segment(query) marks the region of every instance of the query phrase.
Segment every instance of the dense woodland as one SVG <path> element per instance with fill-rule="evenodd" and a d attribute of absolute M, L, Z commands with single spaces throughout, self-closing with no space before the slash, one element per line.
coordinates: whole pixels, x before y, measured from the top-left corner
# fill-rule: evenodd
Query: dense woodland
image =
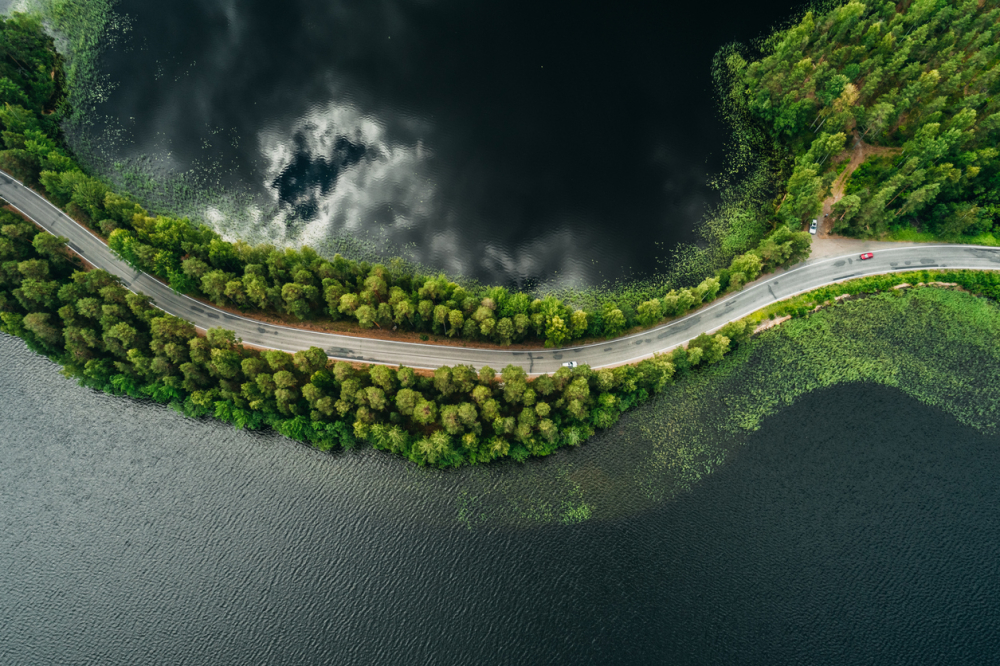
<path fill-rule="evenodd" d="M 880 147 L 850 178 L 846 192 L 833 208 L 834 231 L 862 237 L 877 237 L 894 230 L 914 228 L 948 238 L 989 234 L 1000 224 L 1000 96 L 1000 9 L 995 1 L 963 0 L 915 0 L 902 3 L 877 1 L 828 4 L 829 10 L 808 13 L 794 26 L 777 32 L 762 44 L 764 56 L 752 62 L 733 52 L 728 59 L 732 98 L 775 143 L 782 163 L 781 192 L 773 207 L 772 221 L 796 230 L 821 211 L 821 203 L 846 162 L 841 152 L 861 142 Z"/>
<path fill-rule="evenodd" d="M 530 380 L 521 368 L 509 366 L 498 374 L 490 368 L 444 367 L 425 377 L 408 368 L 357 367 L 343 361 L 332 364 L 321 349 L 293 353 L 248 350 L 228 331 L 213 328 L 202 338 L 189 322 L 167 315 L 151 305 L 148 298 L 125 289 L 114 276 L 99 270 L 83 271 L 60 239 L 41 231 L 7 210 L 0 214 L 0 330 L 23 337 L 33 349 L 62 363 L 65 374 L 90 387 L 171 404 L 190 416 L 213 415 L 241 427 L 270 427 L 323 449 L 354 445 L 360 440 L 423 464 L 444 466 L 483 462 L 509 456 L 519 461 L 583 442 L 597 429 L 615 424 L 620 414 L 664 388 L 676 373 L 719 361 L 732 345 L 748 336 L 745 322 L 732 323 L 715 336 L 701 335 L 689 347 L 630 366 L 595 371 L 583 366 Z"/>

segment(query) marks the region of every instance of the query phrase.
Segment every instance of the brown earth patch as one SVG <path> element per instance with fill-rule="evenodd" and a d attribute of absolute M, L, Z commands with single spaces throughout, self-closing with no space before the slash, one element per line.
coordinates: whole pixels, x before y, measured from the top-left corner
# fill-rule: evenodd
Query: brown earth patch
<path fill-rule="evenodd" d="M 867 145 L 855 130 L 853 134 L 853 146 L 833 159 L 837 163 L 850 159 L 847 167 L 836 179 L 831 186 L 831 194 L 824 200 L 817 237 L 821 238 L 838 237 L 831 233 L 835 221 L 832 213 L 832 208 L 834 204 L 844 197 L 846 184 L 853 173 L 869 156 L 882 155 L 896 155 L 901 152 L 901 148 Z"/>

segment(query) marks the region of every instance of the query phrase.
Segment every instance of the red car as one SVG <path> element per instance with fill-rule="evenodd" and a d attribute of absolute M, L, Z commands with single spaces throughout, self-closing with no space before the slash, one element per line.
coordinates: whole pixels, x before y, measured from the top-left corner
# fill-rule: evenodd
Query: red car
<path fill-rule="evenodd" d="M 860 259 L 863 260 L 867 260 L 873 258 L 873 253 L 869 252 L 868 253 L 864 253 L 860 255 Z"/>

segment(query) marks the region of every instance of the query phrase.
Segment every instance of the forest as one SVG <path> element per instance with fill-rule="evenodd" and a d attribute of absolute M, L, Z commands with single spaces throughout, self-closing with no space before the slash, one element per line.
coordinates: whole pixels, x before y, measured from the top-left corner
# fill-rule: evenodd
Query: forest
<path fill-rule="evenodd" d="M 491 368 L 441 367 L 430 376 L 405 367 L 357 366 L 342 361 L 331 364 L 323 350 L 316 348 L 291 354 L 245 348 L 229 330 L 211 329 L 201 337 L 190 323 L 157 310 L 144 295 L 129 292 L 115 277 L 101 270 L 83 270 L 62 239 L 40 231 L 8 210 L 0 213 L 0 330 L 24 338 L 32 349 L 63 364 L 63 373 L 88 387 L 168 404 L 192 417 L 211 415 L 242 428 L 272 427 L 283 434 L 323 449 L 354 446 L 361 440 L 419 463 L 446 466 L 485 462 L 505 457 L 521 460 L 582 443 L 597 429 L 612 426 L 622 413 L 663 389 L 676 374 L 718 361 L 749 333 L 746 322 L 732 323 L 714 336 L 701 335 L 686 348 L 632 365 L 594 371 L 584 365 L 531 379 L 520 367 L 509 366 L 498 373 Z"/>
<path fill-rule="evenodd" d="M 777 164 L 778 195 L 768 213 L 772 225 L 797 230 L 821 212 L 823 201 L 854 150 L 865 148 L 866 161 L 849 178 L 844 195 L 832 206 L 833 232 L 864 238 L 887 238 L 909 229 L 951 240 L 976 237 L 978 242 L 995 244 L 992 234 L 1000 221 L 1000 110 L 999 9 L 996 2 L 973 0 L 914 0 L 905 2 L 842 2 L 827 4 L 825 10 L 807 12 L 797 24 L 774 33 L 761 44 L 761 57 L 751 58 L 734 49 L 727 57 L 730 102 L 771 141 Z"/>

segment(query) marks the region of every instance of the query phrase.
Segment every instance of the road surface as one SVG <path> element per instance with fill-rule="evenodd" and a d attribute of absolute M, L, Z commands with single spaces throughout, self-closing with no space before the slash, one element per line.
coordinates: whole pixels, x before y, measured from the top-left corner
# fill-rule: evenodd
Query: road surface
<path fill-rule="evenodd" d="M 70 248 L 92 264 L 118 276 L 129 289 L 149 295 L 160 309 L 194 323 L 198 328 L 221 327 L 234 331 L 244 342 L 256 346 L 293 352 L 314 346 L 322 348 L 333 359 L 433 369 L 446 365 L 490 366 L 498 370 L 510 364 L 523 367 L 530 374 L 552 373 L 569 360 L 596 368 L 614 366 L 637 361 L 681 345 L 704 332 L 709 332 L 778 300 L 831 283 L 860 276 L 924 268 L 1000 270 L 1000 249 L 965 245 L 923 245 L 875 250 L 873 259 L 861 262 L 857 253 L 811 260 L 782 273 L 761 279 L 741 291 L 730 294 L 693 313 L 647 331 L 609 341 L 563 349 L 513 350 L 472 348 L 375 339 L 311 331 L 261 322 L 228 313 L 172 291 L 169 287 L 116 258 L 102 240 L 32 190 L 0 172 L 0 196 L 40 226 L 55 235 L 68 238 Z"/>

